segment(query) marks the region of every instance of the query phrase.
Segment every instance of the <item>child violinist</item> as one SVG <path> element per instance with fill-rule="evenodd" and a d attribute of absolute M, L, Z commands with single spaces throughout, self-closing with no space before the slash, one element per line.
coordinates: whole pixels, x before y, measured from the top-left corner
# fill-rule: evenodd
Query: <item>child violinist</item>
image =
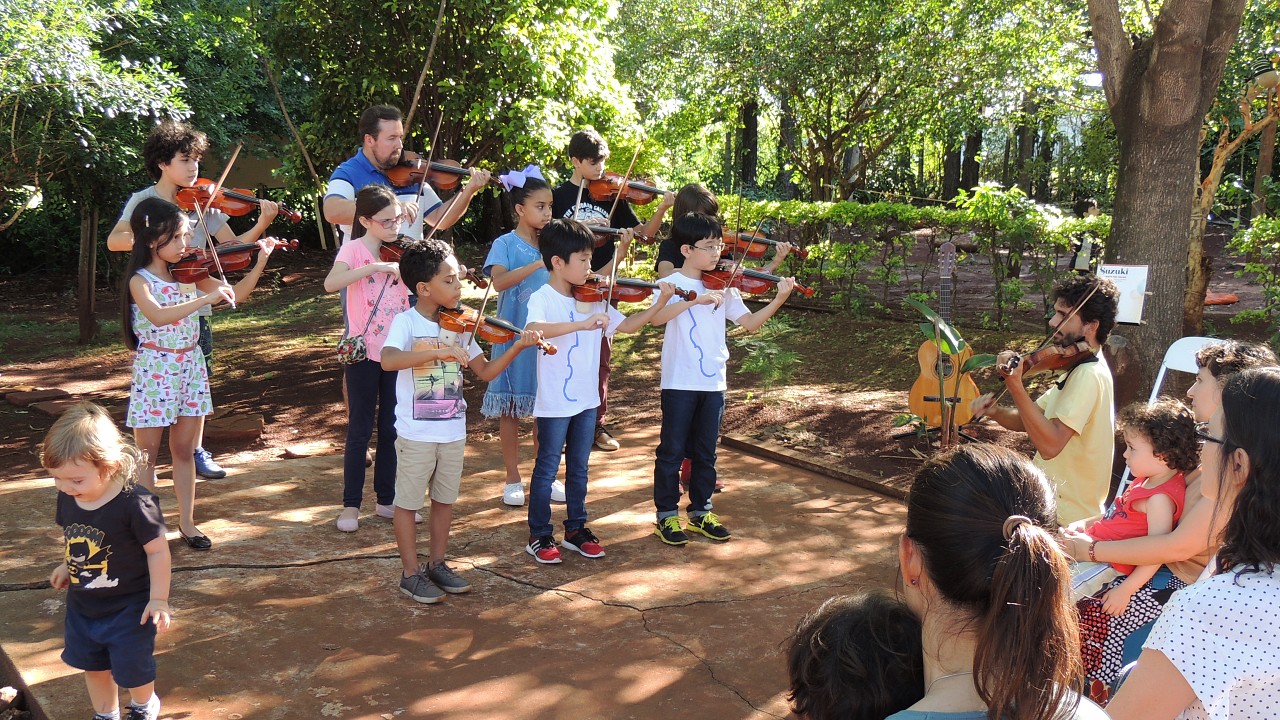
<path fill-rule="evenodd" d="M 723 247 L 721 223 L 714 217 L 700 213 L 690 213 L 674 219 L 671 235 L 685 258 L 679 272 L 666 277 L 677 289 L 696 291 L 696 300 L 669 302 L 651 319 L 654 325 L 666 325 L 661 358 L 661 396 L 662 422 L 654 469 L 654 497 L 657 514 L 656 535 L 667 545 L 684 545 L 689 541 L 678 516 L 680 466 L 683 458 L 690 458 L 692 471 L 689 485 L 688 528 L 716 541 L 727 541 L 732 535 L 713 511 L 712 497 L 716 480 L 716 449 L 723 413 L 726 387 L 726 366 L 729 354 L 725 339 L 726 321 L 732 321 L 752 333 L 761 327 L 780 308 L 795 286 L 793 277 L 778 281 L 776 296 L 769 304 L 753 313 L 744 305 L 737 290 L 708 291 L 702 279 L 703 273 L 716 267 Z"/>
<path fill-rule="evenodd" d="M 63 563 L 52 571 L 49 582 L 55 589 L 68 591 L 62 660 L 83 672 L 96 720 L 120 720 L 119 687 L 127 688 L 131 699 L 127 716 L 131 720 L 156 720 L 161 704 L 154 690 L 156 671 L 154 652 L 156 632 L 169 629 L 172 611 L 169 605 L 171 562 L 165 527 L 156 497 L 146 488 L 135 484 L 135 473 L 142 464 L 141 453 L 124 440 L 111 417 L 101 407 L 85 402 L 67 409 L 48 431 L 41 449 L 41 463 L 54 477 L 57 494 L 56 522 L 63 528 Z"/>
<path fill-rule="evenodd" d="M 459 494 L 466 440 L 466 405 L 462 391 L 462 368 L 469 368 L 482 380 L 491 381 L 540 340 L 538 332 L 526 331 L 509 343 L 508 350 L 489 362 L 474 341 L 474 331 L 456 332 L 442 328 L 441 311 L 460 306 L 462 271 L 450 247 L 437 238 L 413 244 L 400 259 L 401 278 L 417 297 L 416 305 L 394 317 L 382 351 L 382 368 L 397 375 L 396 430 L 397 465 L 394 506 L 394 528 L 403 569 L 399 585 L 401 591 L 419 603 L 437 603 L 445 593 L 463 593 L 471 586 L 445 563 L 452 510 Z M 430 541 L 428 564 L 419 566 L 414 515 L 431 499 L 428 523 Z"/>
<path fill-rule="evenodd" d="M 194 518 L 195 488 L 194 444 L 203 426 L 203 417 L 213 411 L 208 376 L 198 337 L 197 311 L 224 301 L 235 303 L 247 298 L 257 283 L 277 242 L 272 237 L 258 241 L 260 250 L 256 264 L 234 288 L 210 276 L 192 286 L 178 285 L 169 267 L 188 253 L 192 224 L 177 206 L 156 197 L 139 202 L 130 221 L 134 241 L 122 291 L 121 316 L 125 346 L 135 352 L 127 421 L 146 460 L 139 474 L 139 483 L 154 492 L 156 460 L 165 429 L 170 428 L 169 441 L 174 489 L 179 509 L 179 533 L 188 546 L 196 550 L 209 550 L 213 544 L 196 526 Z"/>
<path fill-rule="evenodd" d="M 714 217 L 719 217 L 719 204 L 715 194 L 700 184 L 692 183 L 684 186 L 676 194 L 672 215 L 673 220 L 693 212 L 701 213 Z M 664 278 L 673 273 L 683 264 L 684 258 L 678 245 L 668 236 L 660 241 L 655 268 L 659 278 Z M 792 250 L 790 243 L 780 242 L 776 246 L 774 257 L 759 270 L 766 273 L 774 273 Z"/>
<path fill-rule="evenodd" d="M 530 296 L 547 283 L 549 276 L 539 248 L 538 234 L 552 217 L 552 192 L 538 168 L 529 165 L 525 170 L 501 175 L 500 180 L 510 196 L 517 218 L 517 229 L 495 239 L 484 264 L 484 272 L 492 278 L 493 289 L 499 292 L 496 316 L 518 327 L 525 326 Z M 521 354 L 488 387 L 481 410 L 485 417 L 498 417 L 500 438 L 506 475 L 502 498 L 504 504 L 515 507 L 524 506 L 525 494 L 519 467 L 519 419 L 532 416 L 537 384 L 537 360 L 533 354 Z M 564 484 L 557 480 L 552 484 L 551 497 L 553 502 L 564 502 Z M 494 344 L 491 350 L 496 360 L 512 348 L 512 343 Z"/>
<path fill-rule="evenodd" d="M 549 283 L 534 293 L 529 301 L 526 331 L 539 331 L 547 339 L 561 338 L 557 355 L 537 354 L 537 392 L 533 409 L 539 441 L 534 470 L 531 478 L 528 517 L 530 536 L 526 552 L 542 565 L 562 562 L 554 540 L 550 502 L 551 485 L 559 470 L 562 450 L 565 458 L 566 512 L 562 547 L 593 559 L 606 554 L 598 539 L 587 527 L 586 501 L 589 459 L 600 398 L 597 385 L 602 337 L 639 331 L 673 294 L 673 285 L 661 282 L 658 296 L 648 309 L 627 317 L 604 301 L 576 301 L 574 287 L 584 284 L 591 273 L 591 258 L 594 236 L 585 225 L 577 221 L 553 219 L 545 225 L 539 237 L 540 250 L 549 274 Z"/>
<path fill-rule="evenodd" d="M 377 455 L 374 469 L 375 515 L 392 520 L 396 471 L 395 430 L 396 373 L 380 366 L 381 353 L 392 319 L 409 308 L 408 293 L 400 280 L 398 263 L 380 261 L 382 243 L 396 241 L 404 213 L 391 189 L 384 184 L 366 185 L 356 193 L 351 238 L 343 243 L 324 282 L 326 292 L 345 291 L 343 308 L 350 337 L 363 337 L 367 357 L 344 366 L 344 378 L 348 399 L 348 423 L 344 453 L 343 506 L 336 521 L 337 530 L 354 533 L 358 528 L 366 475 L 366 454 L 375 424 L 378 431 Z"/>
<path fill-rule="evenodd" d="M 208 148 L 208 140 L 204 133 L 178 122 L 163 122 L 155 127 L 144 144 L 142 154 L 145 167 L 154 184 L 133 194 L 125 204 L 120 217 L 108 238 L 108 250 L 129 252 L 135 243 L 129 220 L 139 203 L 147 198 L 159 198 L 178 205 L 177 191 L 194 185 L 199 177 L 199 163 Z M 203 213 L 203 223 L 195 209 L 185 212 L 192 225 L 191 247 L 202 250 L 210 246 L 207 233 L 212 234 L 216 243 L 252 243 L 261 237 L 278 213 L 280 207 L 274 202 L 261 200 L 259 220 L 243 233 L 236 235 L 227 223 L 228 216 L 219 210 L 211 209 Z M 197 475 L 209 479 L 225 478 L 226 473 L 203 446 L 203 422 L 196 438 L 193 454 Z M 197 313 L 199 328 L 199 344 L 203 353 L 207 372 L 211 378 L 213 369 L 213 345 L 210 320 L 212 310 L 206 306 Z"/>

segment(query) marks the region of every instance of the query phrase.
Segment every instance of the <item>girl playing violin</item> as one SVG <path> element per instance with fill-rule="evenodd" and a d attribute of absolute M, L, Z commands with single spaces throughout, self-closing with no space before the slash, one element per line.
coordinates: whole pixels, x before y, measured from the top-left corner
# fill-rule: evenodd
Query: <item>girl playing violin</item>
<path fill-rule="evenodd" d="M 690 183 L 680 189 L 676 194 L 672 216 L 673 220 L 694 212 L 701 213 L 714 217 L 718 216 L 720 210 L 718 200 L 710 190 L 697 183 Z M 679 245 L 669 237 L 660 241 L 656 263 L 656 271 L 659 278 L 665 278 L 677 270 L 685 261 Z M 777 242 L 774 258 L 759 269 L 766 273 L 773 274 L 792 250 L 791 243 Z"/>
<path fill-rule="evenodd" d="M 146 171 L 156 183 L 133 194 L 127 202 L 107 241 L 109 250 L 129 252 L 135 242 L 129 221 L 140 202 L 148 198 L 160 198 L 176 205 L 178 190 L 195 184 L 199 177 L 199 163 L 208 146 L 207 135 L 182 123 L 166 122 L 160 124 L 151 132 L 142 149 Z M 206 250 L 209 246 L 207 231 L 219 243 L 252 243 L 260 237 L 278 214 L 279 206 L 271 201 L 261 200 L 259 220 L 248 230 L 237 236 L 227 224 L 227 215 L 213 208 L 204 213 L 204 222 L 200 223 L 195 209 L 186 213 L 192 225 L 191 247 Z M 194 455 L 197 472 L 202 478 L 218 479 L 227 475 L 202 446 L 202 426 L 197 434 Z M 211 310 L 207 306 L 198 311 L 199 339 L 208 375 L 212 375 L 213 350 L 210 320 Z"/>
<path fill-rule="evenodd" d="M 323 286 L 328 293 L 345 289 L 344 312 L 350 337 L 363 336 L 367 354 L 366 359 L 344 365 L 345 382 L 348 398 L 348 424 L 344 453 L 343 507 L 335 524 L 341 532 L 357 531 L 365 481 L 365 459 L 376 419 L 378 442 L 374 478 L 377 516 L 389 519 L 393 517 L 394 484 L 396 475 L 395 431 L 396 373 L 380 367 L 381 351 L 393 318 L 410 307 L 406 289 L 400 281 L 398 263 L 379 261 L 382 244 L 396 240 L 404 214 L 390 187 L 375 184 L 366 186 L 356 193 L 352 239 L 342 245 Z"/>
<path fill-rule="evenodd" d="M 176 205 L 155 197 L 140 201 L 130 220 L 134 241 L 122 295 L 122 325 L 126 347 L 135 352 L 127 420 L 139 448 L 146 453 L 146 463 L 139 472 L 139 483 L 155 492 L 155 463 L 165 428 L 172 426 L 169 443 L 172 459 L 173 483 L 179 509 L 179 533 L 191 549 L 210 550 L 212 541 L 197 529 L 194 519 L 195 483 L 194 447 L 203 425 L 203 417 L 212 412 L 209 381 L 194 313 L 225 300 L 234 303 L 246 298 L 256 285 L 277 242 L 270 238 L 258 241 L 261 249 L 255 266 L 234 288 L 219 280 L 209 277 L 194 286 L 179 286 L 169 269 L 188 252 L 192 224 Z"/>
<path fill-rule="evenodd" d="M 508 190 L 517 218 L 517 229 L 495 239 L 484 264 L 484 272 L 492 278 L 494 290 L 499 291 L 497 317 L 523 328 L 527 320 L 528 302 L 532 294 L 548 282 L 549 273 L 543 261 L 538 239 L 539 232 L 552 218 L 552 191 L 537 168 L 531 166 L 523 171 L 500 176 L 504 186 Z M 535 354 L 523 354 L 515 358 L 505 371 L 491 382 L 485 395 L 482 413 L 487 417 L 497 417 L 506 475 L 502 498 L 504 504 L 517 507 L 525 505 L 525 492 L 519 468 L 519 418 L 531 418 L 537 389 L 537 363 Z M 552 500 L 562 503 L 565 499 L 563 483 L 556 479 L 552 486 Z M 512 343 L 493 345 L 492 354 L 496 360 L 512 349 Z M 535 455 L 537 440 L 535 424 Z"/>

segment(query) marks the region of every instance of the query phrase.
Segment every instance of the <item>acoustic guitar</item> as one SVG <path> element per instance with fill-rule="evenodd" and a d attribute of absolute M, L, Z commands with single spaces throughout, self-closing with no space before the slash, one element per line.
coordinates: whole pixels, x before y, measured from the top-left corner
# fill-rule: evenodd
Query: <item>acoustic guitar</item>
<path fill-rule="evenodd" d="M 924 419 L 928 427 L 942 427 L 942 403 L 937 399 L 941 388 L 947 397 L 958 397 L 959 401 L 954 405 L 954 426 L 965 425 L 972 417 L 970 402 L 981 394 L 973 379 L 968 374 L 960 375 L 959 370 L 974 353 L 968 345 L 955 356 L 940 352 L 939 344 L 927 339 L 920 347 L 917 353 L 920 367 L 920 375 L 911 388 L 908 407 L 912 413 Z M 956 260 L 956 247 L 951 241 L 940 246 L 939 254 L 940 276 L 940 316 L 950 324 L 952 303 L 952 273 Z"/>

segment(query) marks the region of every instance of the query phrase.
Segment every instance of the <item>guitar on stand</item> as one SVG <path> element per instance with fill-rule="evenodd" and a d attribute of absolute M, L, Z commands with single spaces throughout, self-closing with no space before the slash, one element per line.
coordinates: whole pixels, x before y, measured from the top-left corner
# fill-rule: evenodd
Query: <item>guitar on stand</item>
<path fill-rule="evenodd" d="M 959 372 L 974 353 L 968 345 L 954 355 L 942 351 L 940 343 L 928 338 L 920 347 L 917 354 L 920 367 L 920 375 L 914 383 L 909 394 L 909 408 L 911 413 L 923 419 L 929 432 L 940 432 L 944 448 L 954 444 L 958 428 L 972 420 L 971 401 L 982 394 L 969 374 Z M 949 324 L 952 312 L 952 274 L 956 261 L 956 248 L 953 242 L 946 242 L 939 248 L 940 300 L 940 317 Z M 941 337 L 935 323 L 934 338 Z M 972 441 L 973 437 L 960 433 L 958 434 Z"/>

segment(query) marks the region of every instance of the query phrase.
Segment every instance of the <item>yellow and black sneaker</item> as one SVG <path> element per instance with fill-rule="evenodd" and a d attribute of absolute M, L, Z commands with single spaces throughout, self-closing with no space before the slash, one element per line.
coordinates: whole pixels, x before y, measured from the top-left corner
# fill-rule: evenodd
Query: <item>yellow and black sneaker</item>
<path fill-rule="evenodd" d="M 687 524 L 689 530 L 700 533 L 708 538 L 719 541 L 726 541 L 732 537 L 730 530 L 722 524 L 714 513 L 708 512 L 701 515 L 690 517 Z"/>
<path fill-rule="evenodd" d="M 689 537 L 683 530 L 678 516 L 671 516 L 665 518 L 657 524 L 654 533 L 665 543 L 669 545 L 678 546 L 689 543 Z"/>

